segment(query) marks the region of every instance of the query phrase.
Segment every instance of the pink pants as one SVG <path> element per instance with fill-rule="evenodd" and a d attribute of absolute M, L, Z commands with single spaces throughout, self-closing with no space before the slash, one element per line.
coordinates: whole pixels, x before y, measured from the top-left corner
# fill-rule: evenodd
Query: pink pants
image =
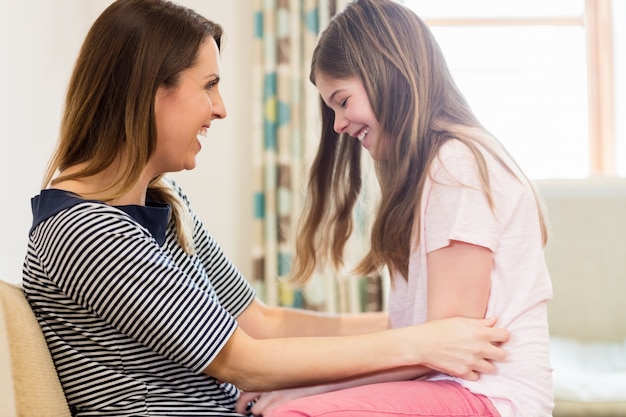
<path fill-rule="evenodd" d="M 501 417 L 494 406 L 485 396 L 473 394 L 455 382 L 447 381 L 401 381 L 368 385 L 297 399 L 281 405 L 271 411 L 264 417 L 343 417 L 390 416 L 449 417 Z"/>

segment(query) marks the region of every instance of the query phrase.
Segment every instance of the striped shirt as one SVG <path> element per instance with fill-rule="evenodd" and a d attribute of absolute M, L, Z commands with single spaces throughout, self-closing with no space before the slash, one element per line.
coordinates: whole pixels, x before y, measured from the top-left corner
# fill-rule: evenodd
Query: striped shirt
<path fill-rule="evenodd" d="M 238 416 L 233 407 L 240 391 L 232 385 L 215 380 L 202 372 L 219 353 L 237 327 L 235 319 L 254 299 L 254 291 L 227 258 L 189 207 L 194 227 L 193 238 L 197 254 L 187 255 L 178 244 L 169 217 L 169 206 L 160 204 L 114 207 L 101 202 L 81 199 L 64 190 L 44 190 L 32 200 L 33 219 L 23 271 L 23 283 L 26 295 L 44 333 L 72 412 L 75 416 L 166 416 Z M 172 184 L 189 208 L 188 201 L 177 186 Z"/>

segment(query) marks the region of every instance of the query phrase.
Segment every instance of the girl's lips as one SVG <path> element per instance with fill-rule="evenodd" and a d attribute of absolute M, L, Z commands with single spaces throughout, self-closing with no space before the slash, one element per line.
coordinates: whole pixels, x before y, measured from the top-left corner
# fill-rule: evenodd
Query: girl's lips
<path fill-rule="evenodd" d="M 363 141 L 367 135 L 369 131 L 369 129 L 367 128 L 365 128 L 361 130 L 356 137 L 360 142 L 364 142 Z"/>

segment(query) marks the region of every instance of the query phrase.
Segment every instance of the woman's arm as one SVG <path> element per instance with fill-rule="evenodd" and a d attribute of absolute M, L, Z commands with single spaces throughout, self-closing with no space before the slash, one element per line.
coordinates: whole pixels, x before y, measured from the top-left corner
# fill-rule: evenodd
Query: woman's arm
<path fill-rule="evenodd" d="M 343 336 L 361 334 L 388 329 L 388 315 L 382 312 L 351 314 L 330 314 L 280 307 L 269 307 L 256 298 L 237 318 L 238 325 L 249 335 L 258 339 L 301 336 Z"/>
<path fill-rule="evenodd" d="M 285 383 L 283 387 L 322 384 L 318 389 L 329 390 L 367 383 L 419 378 L 432 370 L 439 371 L 468 379 L 476 379 L 479 372 L 493 372 L 494 366 L 490 361 L 504 359 L 504 351 L 491 343 L 501 344 L 504 340 L 471 339 L 468 335 L 478 329 L 444 329 L 442 323 L 433 319 L 458 316 L 479 318 L 484 316 L 489 295 L 492 252 L 479 246 L 453 241 L 449 246 L 428 254 L 429 269 L 429 300 L 428 323 L 420 326 L 361 335 L 361 339 L 344 338 L 268 340 L 270 353 L 255 355 L 260 361 L 268 361 L 277 350 L 282 369 L 289 367 L 297 371 L 294 377 L 301 376 L 302 380 Z M 260 338 L 287 337 L 297 335 L 338 335 L 368 332 L 388 321 L 385 315 L 374 315 L 363 319 L 357 315 L 351 317 L 331 316 L 264 306 L 260 301 L 255 301 L 238 319 L 242 330 L 248 330 L 256 339 L 250 338 L 249 344 L 261 343 Z M 294 361 L 305 351 L 307 359 L 302 365 L 311 368 L 304 369 L 287 363 L 292 348 L 295 352 Z M 405 355 L 411 356 L 411 352 L 404 351 L 405 346 L 417 354 L 411 363 L 387 362 Z M 243 388 L 250 391 L 269 391 L 277 388 Z M 496 356 L 488 357 L 484 354 L 491 349 L 497 350 Z M 397 336 L 396 332 L 407 332 L 394 343 L 391 339 Z M 324 374 L 324 365 L 332 364 L 329 374 Z M 309 370 L 318 378 L 309 379 L 306 375 Z M 470 337 L 485 337 L 477 332 Z M 217 365 L 209 372 L 214 372 L 221 367 Z M 386 343 L 377 345 L 383 338 Z"/>
<path fill-rule="evenodd" d="M 297 398 L 369 384 L 396 381 L 417 379 L 433 371 L 426 366 L 413 366 L 409 367 L 399 368 L 373 373 L 368 375 L 325 384 L 286 389 L 263 393 L 259 392 L 243 392 L 238 400 L 236 410 L 242 414 L 248 409 L 250 401 L 255 403 L 250 411 L 255 415 L 262 415 L 278 405 Z M 445 338 L 445 332 L 453 331 L 447 336 L 451 345 L 458 344 L 459 349 L 456 353 L 443 348 L 434 354 L 447 356 L 452 359 L 456 354 L 460 354 L 464 346 L 471 350 L 470 345 L 480 350 L 479 345 L 474 345 L 475 340 L 456 338 L 462 334 L 466 334 L 464 330 L 460 328 L 455 331 L 451 328 L 444 330 L 443 324 L 449 320 L 431 322 L 430 324 L 436 323 L 440 326 L 441 336 Z M 495 367 L 491 361 L 484 358 L 477 361 L 474 367 L 477 372 L 484 373 L 492 373 Z M 472 324 L 479 322 L 472 320 L 454 319 L 449 321 L 458 320 L 457 325 Z M 494 318 L 489 320 L 482 320 L 483 324 L 492 325 L 496 322 Z M 470 379 L 474 379 L 478 376 L 476 372 L 471 375 L 466 375 Z M 474 355 L 467 350 L 468 358 Z M 450 369 L 448 373 L 454 373 Z"/>
<path fill-rule="evenodd" d="M 454 316 L 483 317 L 486 311 L 490 288 L 490 277 L 493 260 L 492 252 L 487 248 L 453 240 L 449 246 L 432 252 L 428 255 L 428 297 L 429 301 L 428 318 L 432 324 L 435 319 Z M 256 393 L 244 393 L 238 403 L 238 410 L 245 409 L 249 400 L 256 399 L 252 412 L 257 416 L 268 411 L 274 406 L 295 398 L 367 384 L 403 380 L 415 379 L 425 375 L 434 369 L 458 376 L 454 371 L 441 369 L 434 366 L 415 366 L 388 370 L 364 376 L 333 383 L 293 389 L 282 390 L 260 395 Z M 481 373 L 492 373 L 496 366 L 488 360 L 482 359 L 479 366 Z M 462 347 L 466 342 L 457 340 L 452 343 L 459 343 Z M 452 338 L 455 333 L 451 332 L 447 335 Z M 475 372 L 469 379 L 477 377 Z M 433 352 L 434 356 L 443 352 Z"/>
<path fill-rule="evenodd" d="M 508 331 L 491 327 L 494 321 L 455 318 L 433 321 L 420 325 L 353 336 L 263 339 L 254 339 L 238 328 L 218 355 L 204 371 L 217 379 L 231 382 L 246 391 L 270 391 L 284 388 L 344 381 L 350 378 L 361 377 L 389 369 L 412 368 L 421 365 L 468 379 L 477 379 L 479 373 L 492 370 L 491 360 L 502 360 L 505 356 L 504 350 L 496 345 L 508 340 Z"/>

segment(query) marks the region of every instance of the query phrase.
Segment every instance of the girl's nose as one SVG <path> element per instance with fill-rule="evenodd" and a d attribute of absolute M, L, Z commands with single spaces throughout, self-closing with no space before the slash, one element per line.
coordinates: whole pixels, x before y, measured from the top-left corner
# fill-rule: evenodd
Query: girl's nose
<path fill-rule="evenodd" d="M 335 132 L 340 133 L 338 134 L 344 133 L 344 132 L 348 125 L 348 123 L 346 119 L 341 117 L 336 114 L 335 113 L 334 128 Z"/>

